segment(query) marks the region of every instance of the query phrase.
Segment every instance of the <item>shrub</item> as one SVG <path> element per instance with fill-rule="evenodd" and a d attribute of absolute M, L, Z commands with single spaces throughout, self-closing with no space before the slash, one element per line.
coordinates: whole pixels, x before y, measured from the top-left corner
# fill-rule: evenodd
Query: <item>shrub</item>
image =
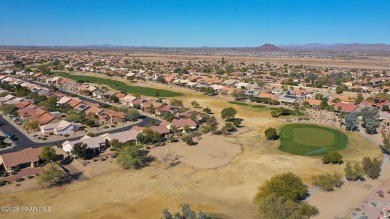
<path fill-rule="evenodd" d="M 64 137 L 69 137 L 69 134 L 64 134 Z"/>
<path fill-rule="evenodd" d="M 194 142 L 191 136 L 190 135 L 186 135 L 181 139 L 188 145 L 193 145 L 194 143 Z"/>
<path fill-rule="evenodd" d="M 323 155 L 322 160 L 324 164 L 332 163 L 333 164 L 339 164 L 343 163 L 342 158 L 343 160 L 343 156 L 337 151 L 333 149 L 328 152 L 328 153 Z"/>
<path fill-rule="evenodd" d="M 316 175 L 315 174 L 312 178 L 313 183 L 314 185 L 319 187 L 324 191 L 333 191 L 335 187 L 341 187 L 343 183 L 342 177 L 344 177 L 342 175 L 336 172 L 332 174 L 329 173 Z"/>
<path fill-rule="evenodd" d="M 275 128 L 269 127 L 270 128 L 266 129 L 264 133 L 267 139 L 269 140 L 273 140 L 277 139 L 277 133 Z"/>
<path fill-rule="evenodd" d="M 20 182 L 24 180 L 24 178 L 18 178 L 14 181 L 19 182 Z"/>
<path fill-rule="evenodd" d="M 0 181 L 0 186 L 3 186 L 7 184 L 7 181 Z"/>

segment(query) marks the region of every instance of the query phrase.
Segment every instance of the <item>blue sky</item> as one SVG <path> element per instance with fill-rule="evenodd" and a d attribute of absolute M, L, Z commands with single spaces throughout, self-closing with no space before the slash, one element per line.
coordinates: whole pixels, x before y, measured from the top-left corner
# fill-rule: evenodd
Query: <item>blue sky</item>
<path fill-rule="evenodd" d="M 17 0 L 13 1 L 0 1 L 0 45 L 88 45 L 105 44 L 135 46 L 192 47 L 209 46 L 222 47 L 245 46 L 258 46 L 265 43 L 282 44 L 329 43 L 390 43 L 390 0 L 275 0 L 251 1 L 240 0 L 130 0 L 126 1 L 86 0 Z"/>

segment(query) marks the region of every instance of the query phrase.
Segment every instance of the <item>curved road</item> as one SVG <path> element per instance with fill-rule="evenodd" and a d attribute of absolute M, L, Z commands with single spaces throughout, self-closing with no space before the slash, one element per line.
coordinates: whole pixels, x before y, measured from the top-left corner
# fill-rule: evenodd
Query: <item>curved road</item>
<path fill-rule="evenodd" d="M 63 139 L 61 140 L 42 142 L 35 142 L 28 137 L 16 127 L 11 124 L 6 120 L 0 116 L 0 130 L 4 133 L 11 133 L 17 136 L 18 140 L 14 141 L 15 145 L 14 147 L 7 149 L 0 150 L 0 154 L 2 154 L 21 150 L 29 147 L 33 147 L 52 146 L 61 144 L 67 140 L 77 140 L 83 137 L 82 136 Z M 100 132 L 96 134 L 110 133 L 114 133 L 129 130 L 135 125 L 143 127 L 148 126 L 153 119 L 157 124 L 161 122 L 160 120 L 141 114 L 142 121 L 138 122 L 138 123 L 119 128 Z M 98 104 L 106 104 L 110 105 L 112 104 L 102 102 L 89 97 L 81 96 L 77 96 L 82 100 Z M 74 93 L 62 90 L 59 91 L 63 93 L 69 95 L 73 95 Z M 45 87 L 49 86 L 31 81 L 29 82 Z"/>
<path fill-rule="evenodd" d="M 16 127 L 11 124 L 7 121 L 4 118 L 0 117 L 0 130 L 6 133 L 11 133 L 17 136 L 18 140 L 14 141 L 15 145 L 14 147 L 7 149 L 0 150 L 0 154 L 2 154 L 21 150 L 26 148 L 33 147 L 53 146 L 61 144 L 67 140 L 73 141 L 74 140 L 78 140 L 84 136 L 73 137 L 60 140 L 51 141 L 43 142 L 35 142 L 28 137 Z M 143 127 L 148 126 L 153 119 L 157 123 L 161 122 L 148 116 L 143 116 L 144 118 L 137 123 L 123 127 L 118 128 L 97 133 L 97 134 L 110 133 L 114 133 L 129 130 L 134 126 L 139 126 Z"/>

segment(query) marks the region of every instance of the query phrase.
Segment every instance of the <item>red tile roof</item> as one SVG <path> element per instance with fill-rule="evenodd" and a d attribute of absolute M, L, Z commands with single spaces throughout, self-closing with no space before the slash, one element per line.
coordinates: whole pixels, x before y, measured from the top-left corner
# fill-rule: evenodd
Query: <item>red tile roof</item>
<path fill-rule="evenodd" d="M 15 152 L 8 153 L 0 155 L 2 157 L 3 163 L 6 167 L 14 167 L 21 164 L 34 162 L 38 162 L 39 160 L 39 156 L 41 152 L 42 148 L 28 148 L 23 150 Z"/>
<path fill-rule="evenodd" d="M 343 112 L 347 112 L 349 113 L 354 111 L 359 107 L 356 105 L 343 103 L 339 102 L 339 103 L 334 104 L 334 109 L 338 110 L 339 107 L 341 107 L 341 109 Z"/>

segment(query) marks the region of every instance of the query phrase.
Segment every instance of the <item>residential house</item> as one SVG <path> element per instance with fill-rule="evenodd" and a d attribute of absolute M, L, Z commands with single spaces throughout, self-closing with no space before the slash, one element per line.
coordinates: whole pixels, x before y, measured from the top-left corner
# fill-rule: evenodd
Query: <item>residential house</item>
<path fill-rule="evenodd" d="M 119 112 L 111 110 L 105 109 L 98 115 L 100 123 L 103 124 L 111 123 L 109 124 L 116 123 L 123 123 L 126 121 L 126 117 L 124 112 Z"/>
<path fill-rule="evenodd" d="M 162 136 L 160 137 L 167 138 L 169 136 L 170 132 L 170 131 L 167 127 L 163 126 L 151 126 L 150 128 L 151 130 L 156 132 L 160 134 Z"/>
<path fill-rule="evenodd" d="M 355 112 L 355 111 L 358 112 L 360 111 L 360 107 L 356 105 L 352 104 L 349 104 L 340 102 L 333 105 L 335 111 L 339 112 L 339 111 L 348 113 Z"/>
<path fill-rule="evenodd" d="M 160 116 L 167 112 L 171 112 L 174 116 L 179 110 L 179 108 L 175 106 L 170 105 L 166 104 L 168 105 L 162 105 L 158 108 L 156 109 L 155 114 Z"/>
<path fill-rule="evenodd" d="M 115 133 L 108 133 L 101 135 L 105 140 L 109 142 L 115 139 L 117 139 L 120 143 L 124 143 L 133 141 L 137 143 L 137 141 L 136 136 L 141 132 L 134 129 L 131 129 L 131 130 Z"/>
<path fill-rule="evenodd" d="M 94 137 L 84 136 L 82 139 L 74 141 L 66 141 L 62 144 L 63 148 L 63 150 L 67 152 L 72 153 L 74 145 L 78 143 L 86 144 L 87 145 L 87 149 L 89 149 L 94 153 L 92 154 L 97 154 L 101 152 L 102 150 L 106 149 L 106 143 L 105 139 L 101 136 Z"/>
<path fill-rule="evenodd" d="M 52 133 L 56 135 L 61 135 L 68 134 L 76 132 L 80 130 L 80 125 L 73 123 L 68 122 L 64 120 L 59 121 L 61 122 L 47 124 L 42 126 L 40 126 L 41 132 L 44 134 L 48 134 Z"/>
<path fill-rule="evenodd" d="M 188 125 L 187 126 L 191 129 L 189 130 L 195 130 L 197 127 L 198 126 L 196 122 L 189 118 L 185 119 L 178 120 L 180 119 L 174 119 L 170 124 L 166 126 L 169 130 L 173 124 L 178 130 L 183 130 L 184 126 Z"/>
<path fill-rule="evenodd" d="M 32 167 L 37 166 L 40 159 L 39 158 L 42 148 L 28 148 L 26 149 L 9 153 L 7 153 L 0 155 L 0 165 L 4 166 L 5 171 L 9 173 L 16 169 L 20 169 L 28 167 Z"/>
<path fill-rule="evenodd" d="M 283 95 L 279 97 L 279 101 L 283 103 L 299 103 L 301 100 L 301 98 L 296 96 L 290 95 Z"/>

